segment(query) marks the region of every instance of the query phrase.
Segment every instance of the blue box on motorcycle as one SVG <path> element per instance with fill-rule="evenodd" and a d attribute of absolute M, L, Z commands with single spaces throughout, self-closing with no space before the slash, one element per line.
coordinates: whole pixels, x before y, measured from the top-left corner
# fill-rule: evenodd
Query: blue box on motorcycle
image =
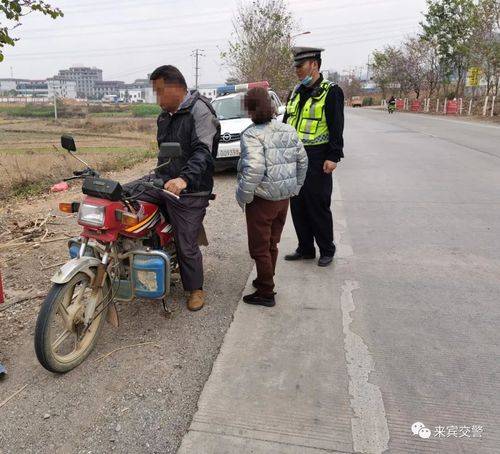
<path fill-rule="evenodd" d="M 137 297 L 154 299 L 161 298 L 165 295 L 166 290 L 165 286 L 166 268 L 167 265 L 162 257 L 138 254 L 133 257 L 132 272 L 132 281 L 134 288 L 134 292 Z"/>

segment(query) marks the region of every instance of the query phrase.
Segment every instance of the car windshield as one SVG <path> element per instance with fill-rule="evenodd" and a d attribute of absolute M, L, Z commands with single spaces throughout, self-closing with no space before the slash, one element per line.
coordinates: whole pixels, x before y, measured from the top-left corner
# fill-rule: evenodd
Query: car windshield
<path fill-rule="evenodd" d="M 220 120 L 224 120 L 242 118 L 248 118 L 248 114 L 245 110 L 243 106 L 243 94 L 240 94 L 233 97 L 216 99 L 212 103 L 214 108 L 217 116 Z"/>

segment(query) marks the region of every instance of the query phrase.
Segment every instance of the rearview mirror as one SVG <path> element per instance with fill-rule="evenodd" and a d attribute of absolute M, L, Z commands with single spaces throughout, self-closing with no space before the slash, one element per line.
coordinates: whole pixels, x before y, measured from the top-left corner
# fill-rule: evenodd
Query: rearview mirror
<path fill-rule="evenodd" d="M 61 146 L 68 151 L 72 152 L 76 152 L 76 147 L 75 142 L 72 136 L 68 135 L 62 135 L 61 138 Z"/>
<path fill-rule="evenodd" d="M 160 145 L 159 158 L 162 159 L 173 159 L 178 158 L 182 156 L 182 149 L 179 143 L 171 142 L 167 142 L 169 143 L 163 143 Z"/>

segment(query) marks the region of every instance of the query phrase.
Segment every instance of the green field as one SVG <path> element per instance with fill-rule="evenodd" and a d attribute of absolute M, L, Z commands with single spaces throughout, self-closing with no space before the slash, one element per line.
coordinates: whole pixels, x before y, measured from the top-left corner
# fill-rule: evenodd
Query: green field
<path fill-rule="evenodd" d="M 109 117 L 156 117 L 161 112 L 161 108 L 155 104 L 131 104 L 101 105 L 74 105 L 58 103 L 58 117 L 62 118 Z M 26 118 L 54 118 L 54 106 L 50 104 L 45 104 L 41 105 L 29 103 L 24 105 L 6 104 L 8 105 L 0 105 L 0 114 L 13 118 L 19 117 Z"/>

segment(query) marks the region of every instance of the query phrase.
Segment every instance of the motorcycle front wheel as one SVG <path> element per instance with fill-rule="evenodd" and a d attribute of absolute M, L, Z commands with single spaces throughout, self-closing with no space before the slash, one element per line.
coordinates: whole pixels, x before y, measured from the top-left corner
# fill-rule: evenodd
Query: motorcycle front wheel
<path fill-rule="evenodd" d="M 108 312 L 98 305 L 110 297 L 110 287 L 107 278 L 102 288 L 94 294 L 90 285 L 90 277 L 81 271 L 65 284 L 54 284 L 42 304 L 37 320 L 35 332 L 35 351 L 40 364 L 47 370 L 57 373 L 64 373 L 73 369 L 83 362 L 93 350 L 107 313 Z M 100 312 L 86 329 L 84 323 L 85 309 L 91 298 L 96 298 L 96 312 Z"/>

